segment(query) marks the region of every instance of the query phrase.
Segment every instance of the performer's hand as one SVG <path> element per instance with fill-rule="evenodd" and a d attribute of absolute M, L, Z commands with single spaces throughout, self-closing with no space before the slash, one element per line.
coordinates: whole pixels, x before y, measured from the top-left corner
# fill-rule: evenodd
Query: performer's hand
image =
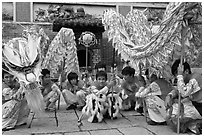
<path fill-rule="evenodd" d="M 14 90 L 18 90 L 20 87 L 20 83 L 16 82 L 15 82 L 14 86 Z"/>
<path fill-rule="evenodd" d="M 107 86 L 109 88 L 114 87 L 112 86 L 116 85 L 116 80 L 113 76 L 113 78 L 111 78 L 111 80 Z"/>
<path fill-rule="evenodd" d="M 167 95 L 165 101 L 165 105 L 166 109 L 170 108 L 173 104 L 173 100 L 172 95 Z"/>
<path fill-rule="evenodd" d="M 20 87 L 24 87 L 26 85 L 25 82 L 21 81 L 18 83 L 20 83 Z"/>
<path fill-rule="evenodd" d="M 39 88 L 41 91 L 42 92 L 44 92 L 44 87 L 40 85 Z"/>
<path fill-rule="evenodd" d="M 179 64 L 178 71 L 178 75 L 182 75 L 183 73 L 183 69 L 184 71 L 183 65 Z"/>
<path fill-rule="evenodd" d="M 23 99 L 23 93 L 19 91 L 15 93 L 12 97 L 12 99 L 21 100 Z"/>
<path fill-rule="evenodd" d="M 117 76 L 113 75 L 111 81 L 113 85 L 111 86 L 115 86 L 116 84 L 116 77 Z"/>

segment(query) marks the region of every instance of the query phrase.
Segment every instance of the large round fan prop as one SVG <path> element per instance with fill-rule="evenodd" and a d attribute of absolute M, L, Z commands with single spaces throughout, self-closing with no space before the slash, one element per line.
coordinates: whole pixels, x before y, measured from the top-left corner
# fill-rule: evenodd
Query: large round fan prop
<path fill-rule="evenodd" d="M 81 44 L 85 46 L 86 48 L 86 70 L 88 70 L 88 48 L 91 46 L 95 45 L 97 42 L 97 38 L 96 40 L 95 34 L 94 34 L 91 32 L 85 31 L 87 32 L 83 32 L 80 37 L 79 40 L 79 44 Z"/>

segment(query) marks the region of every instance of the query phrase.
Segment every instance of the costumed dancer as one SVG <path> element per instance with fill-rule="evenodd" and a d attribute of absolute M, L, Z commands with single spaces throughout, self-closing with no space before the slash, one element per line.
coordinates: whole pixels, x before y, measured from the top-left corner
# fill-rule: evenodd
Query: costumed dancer
<path fill-rule="evenodd" d="M 124 80 L 121 85 L 122 89 L 123 108 L 123 110 L 134 110 L 135 108 L 136 101 L 135 94 L 139 89 L 140 85 L 139 87 L 139 81 L 137 77 L 135 75 L 135 69 L 129 66 L 125 66 L 127 67 L 123 68 L 122 73 Z"/>
<path fill-rule="evenodd" d="M 81 79 L 80 81 L 78 78 L 78 76 L 75 72 L 71 72 L 67 75 L 67 79 L 62 85 L 63 91 L 62 89 L 62 94 L 67 105 L 66 111 L 67 110 L 68 110 L 76 108 L 79 110 L 83 110 L 82 109 L 85 105 L 86 93 L 87 95 L 85 88 L 84 89 L 84 84 Z"/>
<path fill-rule="evenodd" d="M 171 85 L 164 79 L 156 78 L 158 77 L 154 74 L 152 74 L 149 79 L 149 83 L 151 83 L 144 88 L 142 89 L 141 87 L 140 90 L 134 95 L 137 97 L 144 98 L 146 105 L 147 109 L 150 119 L 150 120 L 146 122 L 150 125 L 165 125 L 166 123 L 166 108 L 164 102 L 165 97 L 172 89 Z"/>
<path fill-rule="evenodd" d="M 22 85 L 20 88 L 20 83 L 15 79 L 14 79 L 13 75 L 9 74 L 6 70 L 5 66 L 3 66 L 2 77 L 3 75 L 2 92 L 2 131 L 5 131 L 10 130 L 15 128 L 15 126 L 24 125 L 26 124 L 28 116 L 29 116 L 30 110 L 28 106 L 23 92 L 21 91 L 23 90 Z M 22 82 L 21 84 L 23 84 Z"/>
<path fill-rule="evenodd" d="M 41 74 L 41 60 L 42 60 L 41 56 L 40 44 L 42 43 L 41 39 L 42 35 L 32 28 L 25 31 L 26 33 L 26 37 L 24 38 L 14 38 L 7 43 L 3 45 L 3 60 L 10 73 L 16 77 L 17 77 L 19 82 L 22 83 L 20 88 L 25 95 L 29 108 L 36 114 L 40 116 L 40 114 L 43 114 L 44 110 L 44 106 L 45 106 L 41 92 L 39 82 L 39 77 Z M 40 31 L 38 32 L 42 32 L 44 31 Z"/>
<path fill-rule="evenodd" d="M 180 91 L 181 95 L 181 100 L 180 125 L 180 129 L 179 129 L 181 133 L 187 132 L 189 128 L 193 133 L 198 134 L 202 134 L 202 75 L 201 75 L 197 73 L 191 73 L 190 65 L 186 62 L 183 63 L 183 66 L 179 66 L 180 62 L 180 60 L 176 60 L 172 66 L 172 74 L 177 77 L 177 85 L 175 90 L 173 90 L 167 95 L 165 103 L 166 104 L 168 117 L 167 118 L 167 124 L 171 126 L 174 131 L 176 131 L 177 124 L 178 104 L 178 94 Z"/>
<path fill-rule="evenodd" d="M 59 98 L 59 97 L 61 94 L 61 92 L 59 88 L 55 83 L 51 81 L 50 76 L 50 71 L 47 69 L 42 69 L 42 84 L 41 82 L 42 90 L 41 88 L 42 92 L 46 106 L 45 105 L 45 110 L 51 111 L 56 109 L 56 102 Z"/>
<path fill-rule="evenodd" d="M 96 75 L 96 80 L 92 86 L 91 85 L 90 90 L 91 94 L 87 95 L 86 100 L 86 104 L 85 106 L 82 110 L 82 114 L 80 118 L 79 117 L 79 121 L 81 120 L 84 114 L 88 115 L 89 116 L 88 121 L 93 123 L 100 122 L 102 121 L 104 117 L 110 118 L 111 114 L 110 114 L 112 110 L 110 110 L 110 98 L 108 101 L 108 97 L 111 93 L 109 92 L 111 87 L 112 87 L 115 85 L 115 81 L 113 77 L 109 83 L 107 83 L 107 73 L 104 71 L 98 71 Z M 114 94 L 114 96 L 113 96 L 115 101 L 114 102 L 113 109 L 114 107 L 113 117 L 117 117 L 117 115 L 119 110 L 122 106 L 122 101 L 119 96 L 118 94 L 118 96 Z"/>

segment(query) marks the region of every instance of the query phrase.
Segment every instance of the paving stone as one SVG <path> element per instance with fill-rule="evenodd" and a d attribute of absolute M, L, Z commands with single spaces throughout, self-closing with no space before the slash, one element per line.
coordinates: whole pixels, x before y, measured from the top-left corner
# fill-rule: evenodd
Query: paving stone
<path fill-rule="evenodd" d="M 90 131 L 90 134 L 93 135 L 122 135 L 122 133 L 121 133 L 116 129 L 109 129 L 107 130 L 98 130 Z"/>
<path fill-rule="evenodd" d="M 53 129 L 56 128 L 56 124 L 54 128 L 54 125 L 55 124 L 51 124 L 55 121 L 50 122 L 52 121 L 47 121 L 46 123 L 44 122 L 37 122 L 37 125 L 34 121 L 34 123 L 32 123 L 31 128 L 28 128 L 24 126 L 25 127 L 21 127 L 21 126 L 17 128 L 14 130 L 6 131 L 5 134 L 13 134 L 14 131 L 17 135 L 23 134 L 22 135 L 28 134 L 26 135 L 29 135 L 34 134 L 38 132 L 45 133 L 49 132 L 46 130 L 50 129 L 50 131 L 53 131 Z"/>
<path fill-rule="evenodd" d="M 64 135 L 89 135 L 91 134 L 87 131 L 81 131 L 83 132 L 80 131 L 78 132 L 76 132 L 64 133 Z"/>
<path fill-rule="evenodd" d="M 154 126 L 152 125 L 147 125 L 147 127 L 146 128 L 151 131 L 158 135 L 175 135 L 178 133 L 173 132 L 171 128 L 169 126 L 163 125 Z"/>
<path fill-rule="evenodd" d="M 93 130 L 106 129 L 110 129 L 110 128 L 105 122 L 97 123 L 91 123 L 87 121 L 87 119 L 83 120 L 82 121 L 83 125 L 81 127 L 82 132 L 84 130 Z"/>
<path fill-rule="evenodd" d="M 66 132 L 74 132 L 79 131 L 79 127 L 78 129 L 77 124 L 70 121 L 71 122 L 64 122 L 63 124 L 59 124 L 59 125 L 58 127 L 54 126 L 50 127 L 52 126 L 45 127 L 42 129 L 37 128 L 35 131 L 32 131 L 32 134 L 55 134 L 57 133 L 62 134 Z"/>
<path fill-rule="evenodd" d="M 119 131 L 125 135 L 151 135 L 153 134 L 146 129 L 142 127 L 127 127 L 125 128 L 118 128 Z"/>
<path fill-rule="evenodd" d="M 31 127 L 41 127 L 44 128 L 42 127 L 52 126 L 56 126 L 56 120 L 53 116 L 53 118 L 47 117 L 43 117 L 45 118 L 37 118 L 33 119 L 32 124 L 31 122 Z"/>
<path fill-rule="evenodd" d="M 32 123 L 31 128 L 27 128 L 28 125 L 16 127 L 16 128 L 17 129 L 8 131 L 1 133 L 4 135 L 122 135 L 120 134 L 129 135 L 147 135 L 151 134 L 156 135 L 154 134 L 161 135 L 176 135 L 176 133 L 172 131 L 169 127 L 165 126 L 153 126 L 147 125 L 146 121 L 144 116 L 139 115 L 133 111 L 127 111 L 123 113 L 122 112 L 123 116 L 119 115 L 118 119 L 113 120 L 109 119 L 105 119 L 103 122 L 99 123 L 91 123 L 87 121 L 88 117 L 89 116 L 85 116 L 82 120 L 83 125 L 79 128 L 77 125 L 77 118 L 78 120 L 77 114 L 79 116 L 81 115 L 81 111 L 76 110 L 77 116 L 74 110 L 70 110 L 68 111 L 60 108 L 57 113 L 59 125 L 57 128 L 56 123 L 54 116 L 54 113 L 47 113 L 47 115 L 43 117 L 38 117 L 34 118 Z M 183 135 L 190 135 L 189 133 L 187 134 L 180 134 Z"/>
<path fill-rule="evenodd" d="M 59 125 L 57 128 L 56 124 L 52 124 L 55 122 L 53 121 L 48 121 L 45 123 L 46 122 L 41 122 L 37 121 L 39 122 L 36 121 L 36 123 L 32 124 L 31 128 L 20 128 L 15 130 L 18 130 L 16 131 L 21 130 L 23 133 L 24 131 L 29 133 L 30 134 L 35 134 L 33 135 L 38 134 L 63 134 L 65 132 L 74 132 L 79 131 L 79 128 L 77 126 L 77 122 L 74 121 L 64 122 L 59 123 Z"/>
<path fill-rule="evenodd" d="M 59 121 L 59 123 L 63 122 L 72 121 L 76 121 L 76 123 L 78 119 L 75 113 L 73 112 L 69 112 L 65 113 L 57 113 L 57 117 Z"/>
<path fill-rule="evenodd" d="M 146 127 L 148 125 L 144 116 L 130 116 L 132 115 L 125 117 L 130 121 L 133 126 L 140 126 L 143 127 L 141 126 Z"/>
<path fill-rule="evenodd" d="M 73 113 L 75 111 L 73 109 L 69 110 L 66 110 L 67 106 L 63 107 L 59 107 L 61 108 L 58 110 L 57 109 L 57 113 Z"/>
<path fill-rule="evenodd" d="M 57 133 L 59 132 L 53 132 L 55 133 L 33 133 L 30 135 L 64 135 L 64 133 L 62 132 Z"/>
<path fill-rule="evenodd" d="M 58 126 L 59 130 L 59 131 L 64 132 L 64 131 L 67 132 L 74 132 L 72 131 L 76 132 L 74 131 L 79 131 L 79 129 L 77 125 L 77 121 L 69 121 L 67 122 L 63 122 L 59 123 L 59 128 Z"/>
<path fill-rule="evenodd" d="M 29 131 L 21 131 L 12 130 L 8 131 L 2 132 L 2 135 L 29 135 L 30 134 Z"/>
<path fill-rule="evenodd" d="M 145 116 L 143 114 L 136 112 L 138 111 L 131 110 L 133 111 L 120 111 L 120 113 L 124 116 L 134 116 L 132 115 L 139 116 Z"/>
<path fill-rule="evenodd" d="M 109 127 L 113 128 L 124 127 L 131 127 L 132 126 L 131 122 L 126 119 L 122 117 L 120 117 L 118 118 L 113 120 L 109 119 L 105 119 L 105 121 Z"/>

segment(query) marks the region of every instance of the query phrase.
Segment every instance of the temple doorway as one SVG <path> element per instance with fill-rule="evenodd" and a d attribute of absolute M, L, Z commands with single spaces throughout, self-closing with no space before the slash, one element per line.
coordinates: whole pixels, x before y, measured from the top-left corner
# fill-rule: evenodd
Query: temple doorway
<path fill-rule="evenodd" d="M 86 50 L 78 50 L 77 53 L 79 63 L 79 67 L 84 67 L 85 69 L 86 65 Z M 90 64 L 91 59 L 90 61 L 90 52 L 88 52 L 88 66 L 92 66 Z"/>

